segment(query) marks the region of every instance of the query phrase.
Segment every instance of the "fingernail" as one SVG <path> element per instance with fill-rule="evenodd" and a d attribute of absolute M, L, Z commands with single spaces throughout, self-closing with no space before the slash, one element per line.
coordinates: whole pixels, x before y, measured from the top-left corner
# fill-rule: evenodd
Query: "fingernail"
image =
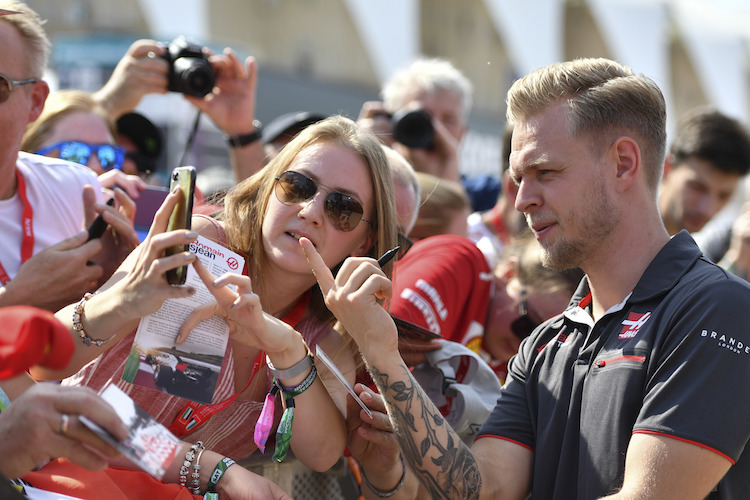
<path fill-rule="evenodd" d="M 189 231 L 184 235 L 189 239 L 195 239 L 198 237 L 198 233 L 195 231 Z"/>

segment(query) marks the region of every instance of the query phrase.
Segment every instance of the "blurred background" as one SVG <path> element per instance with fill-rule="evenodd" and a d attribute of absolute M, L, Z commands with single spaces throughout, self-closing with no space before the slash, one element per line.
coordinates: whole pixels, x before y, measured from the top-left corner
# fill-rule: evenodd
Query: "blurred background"
<path fill-rule="evenodd" d="M 421 55 L 448 59 L 471 79 L 476 89 L 469 136 L 463 143 L 461 169 L 466 173 L 499 174 L 500 137 L 504 122 L 504 93 L 515 79 L 533 69 L 557 61 L 581 57 L 609 56 L 656 80 L 667 98 L 671 132 L 677 117 L 692 107 L 709 103 L 747 124 L 750 116 L 750 2 L 742 0 L 243 0 L 26 0 L 44 19 L 54 46 L 49 78 L 52 88 L 99 89 L 132 42 L 141 37 L 167 42 L 179 35 L 216 51 L 231 46 L 240 56 L 255 55 L 260 68 L 256 118 L 265 123 L 285 112 L 303 110 L 328 114 L 339 113 L 356 119 L 363 101 L 379 99 L 379 87 L 395 71 Z M 137 109 L 161 127 L 168 141 L 158 166 L 171 171 L 181 157 L 196 111 L 178 94 L 146 96 Z M 201 168 L 229 166 L 224 140 L 208 119 L 204 118 L 187 162 Z"/>

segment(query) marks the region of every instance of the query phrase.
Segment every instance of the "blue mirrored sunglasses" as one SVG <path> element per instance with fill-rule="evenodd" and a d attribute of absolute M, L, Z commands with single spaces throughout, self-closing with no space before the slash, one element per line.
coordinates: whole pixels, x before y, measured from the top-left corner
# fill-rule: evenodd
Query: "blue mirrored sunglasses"
<path fill-rule="evenodd" d="M 117 169 L 121 171 L 125 154 L 124 149 L 120 146 L 108 144 L 93 144 L 77 141 L 63 141 L 45 147 L 37 151 L 36 154 L 45 155 L 50 153 L 55 150 L 58 150 L 58 157 L 64 160 L 86 165 L 92 154 L 96 154 L 100 165 L 105 170 Z"/>

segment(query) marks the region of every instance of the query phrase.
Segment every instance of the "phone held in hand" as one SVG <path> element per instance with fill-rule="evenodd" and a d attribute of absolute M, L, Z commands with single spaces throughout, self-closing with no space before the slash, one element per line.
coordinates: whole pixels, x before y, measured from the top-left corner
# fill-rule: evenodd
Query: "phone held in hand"
<path fill-rule="evenodd" d="M 106 229 L 108 224 L 104 220 L 102 214 L 99 214 L 88 228 L 88 237 L 87 241 L 94 239 L 99 238 L 103 235 Z M 109 206 L 114 206 L 115 200 L 114 198 L 111 198 L 105 203 Z"/>
<path fill-rule="evenodd" d="M 191 166 L 176 167 L 172 173 L 170 179 L 170 192 L 174 191 L 177 186 L 181 186 L 181 195 L 170 217 L 168 225 L 168 231 L 191 228 L 191 221 L 196 175 L 196 169 Z M 187 272 L 187 266 L 182 266 L 167 271 L 167 279 L 170 284 L 177 285 L 181 285 L 185 283 Z M 166 256 L 177 254 L 183 252 L 188 251 L 190 245 L 177 245 L 166 250 Z"/>

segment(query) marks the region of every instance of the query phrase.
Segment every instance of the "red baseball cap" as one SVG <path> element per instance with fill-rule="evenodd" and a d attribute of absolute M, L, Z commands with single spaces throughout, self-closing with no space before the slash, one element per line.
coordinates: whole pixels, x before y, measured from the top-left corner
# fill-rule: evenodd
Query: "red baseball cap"
<path fill-rule="evenodd" d="M 6 379 L 24 372 L 37 365 L 56 370 L 65 368 L 69 362 L 74 352 L 74 339 L 68 328 L 59 321 L 51 312 L 30 306 L 12 306 L 0 308 L 0 379 Z"/>

